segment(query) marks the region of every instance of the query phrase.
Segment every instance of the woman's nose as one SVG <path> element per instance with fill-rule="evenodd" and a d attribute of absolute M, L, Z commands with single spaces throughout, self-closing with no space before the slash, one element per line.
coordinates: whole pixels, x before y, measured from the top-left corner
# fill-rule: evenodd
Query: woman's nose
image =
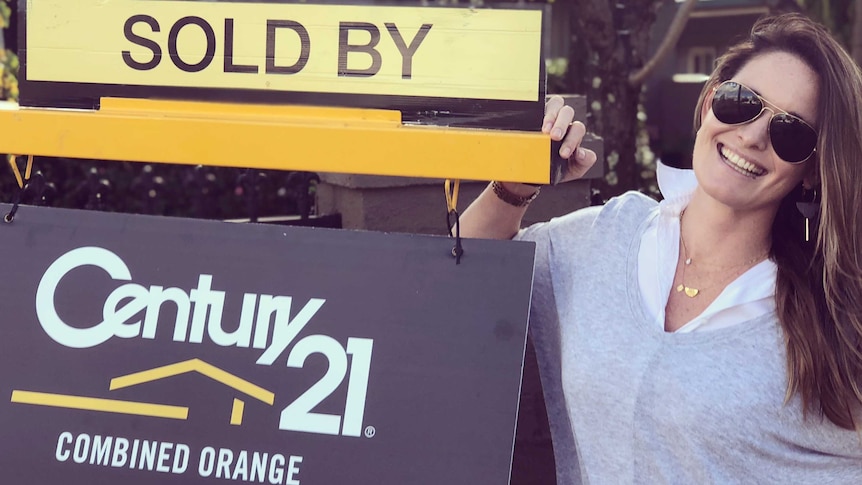
<path fill-rule="evenodd" d="M 736 127 L 738 137 L 744 146 L 754 148 L 760 150 L 766 150 L 769 145 L 769 135 L 768 131 L 769 123 L 773 114 L 768 109 L 764 109 L 757 118 L 749 122 Z"/>

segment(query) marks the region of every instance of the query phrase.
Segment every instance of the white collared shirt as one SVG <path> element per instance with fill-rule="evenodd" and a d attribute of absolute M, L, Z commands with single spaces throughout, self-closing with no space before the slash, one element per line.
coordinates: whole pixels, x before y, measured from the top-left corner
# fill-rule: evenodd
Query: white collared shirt
<path fill-rule="evenodd" d="M 664 198 L 659 204 L 658 216 L 652 218 L 642 237 L 638 258 L 638 276 L 641 293 L 647 309 L 659 328 L 665 329 L 665 309 L 672 287 L 678 259 L 680 231 L 679 215 L 690 201 L 698 183 L 692 170 L 675 169 L 659 163 L 657 169 L 658 184 Z M 713 302 L 699 315 L 681 327 L 676 332 L 708 331 L 727 327 L 776 311 L 774 298 L 777 267 L 771 260 L 767 259 L 751 268 L 729 284 Z"/>

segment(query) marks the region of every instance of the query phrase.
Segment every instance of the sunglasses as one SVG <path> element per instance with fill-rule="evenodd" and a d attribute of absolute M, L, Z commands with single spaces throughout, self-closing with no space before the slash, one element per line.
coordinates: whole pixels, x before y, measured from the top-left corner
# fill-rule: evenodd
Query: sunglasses
<path fill-rule="evenodd" d="M 768 127 L 769 138 L 775 153 L 784 161 L 794 164 L 804 162 L 815 152 L 818 136 L 816 131 L 805 121 L 776 107 L 749 88 L 737 82 L 725 81 L 715 88 L 712 103 L 712 110 L 717 120 L 728 125 L 738 125 L 755 121 L 766 109 L 772 112 Z"/>

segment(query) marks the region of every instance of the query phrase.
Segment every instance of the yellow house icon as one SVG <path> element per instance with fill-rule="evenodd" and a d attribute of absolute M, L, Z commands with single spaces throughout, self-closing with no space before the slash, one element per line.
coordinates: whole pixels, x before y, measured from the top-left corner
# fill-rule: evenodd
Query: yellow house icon
<path fill-rule="evenodd" d="M 271 392 L 199 359 L 192 359 L 115 378 L 110 381 L 110 391 L 155 381 L 191 372 L 197 372 L 227 386 L 270 405 L 274 404 L 274 393 Z M 245 402 L 234 397 L 231 414 L 230 425 L 242 425 Z"/>
<path fill-rule="evenodd" d="M 145 416 L 173 419 L 186 420 L 188 416 L 188 407 L 139 402 L 18 390 L 13 390 L 11 402 L 25 404 Z M 155 381 L 191 372 L 197 372 L 229 387 L 270 405 L 274 404 L 274 393 L 199 359 L 188 360 L 114 378 L 110 382 L 110 390 L 120 389 Z M 245 402 L 234 397 L 230 420 L 230 425 L 242 425 Z"/>

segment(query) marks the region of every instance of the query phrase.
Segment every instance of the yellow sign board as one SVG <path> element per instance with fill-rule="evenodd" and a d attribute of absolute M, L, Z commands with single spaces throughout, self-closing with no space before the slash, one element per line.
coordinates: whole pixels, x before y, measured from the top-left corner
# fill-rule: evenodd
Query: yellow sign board
<path fill-rule="evenodd" d="M 158 0 L 28 0 L 26 18 L 26 80 L 37 81 L 193 88 L 244 89 L 264 91 L 383 95 L 522 101 L 539 101 L 544 81 L 541 66 L 542 10 L 520 10 L 381 6 L 211 2 Z"/>

